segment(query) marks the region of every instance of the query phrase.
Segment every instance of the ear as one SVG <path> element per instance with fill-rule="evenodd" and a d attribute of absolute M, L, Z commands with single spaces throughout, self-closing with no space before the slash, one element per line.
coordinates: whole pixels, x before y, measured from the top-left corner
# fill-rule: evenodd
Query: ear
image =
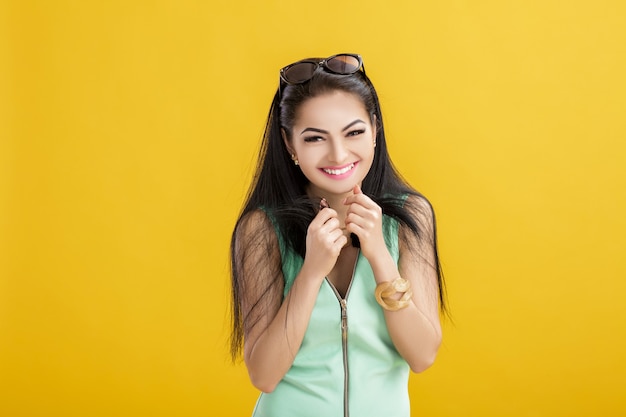
<path fill-rule="evenodd" d="M 295 153 L 292 148 L 290 142 L 284 129 L 285 128 L 281 128 L 281 134 L 282 138 L 287 150 L 288 150 L 289 154 L 295 154 Z"/>

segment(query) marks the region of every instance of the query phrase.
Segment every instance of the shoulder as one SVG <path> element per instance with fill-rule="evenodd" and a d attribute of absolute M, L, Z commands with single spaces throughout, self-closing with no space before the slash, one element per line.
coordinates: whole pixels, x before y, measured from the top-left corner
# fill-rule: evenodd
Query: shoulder
<path fill-rule="evenodd" d="M 405 220 L 400 226 L 400 232 L 401 248 L 407 243 L 410 247 L 415 245 L 420 246 L 424 244 L 432 245 L 435 240 L 435 217 L 432 205 L 426 197 L 418 193 L 412 193 L 407 196 L 403 206 L 403 210 L 406 216 Z"/>
<path fill-rule="evenodd" d="M 274 225 L 267 212 L 262 209 L 258 208 L 242 215 L 236 226 L 235 235 L 238 239 L 244 238 L 249 239 L 255 237 L 274 235 Z"/>
<path fill-rule="evenodd" d="M 409 190 L 401 194 L 384 196 L 382 200 L 382 204 L 385 208 L 388 215 L 392 217 L 402 218 L 406 219 L 407 216 L 417 221 L 433 218 L 434 214 L 432 206 L 429 200 L 423 195 L 413 190 Z"/>
<path fill-rule="evenodd" d="M 406 198 L 404 206 L 405 210 L 411 214 L 414 218 L 423 220 L 432 219 L 434 216 L 434 211 L 432 205 L 428 199 L 421 194 L 417 193 L 415 194 L 409 194 Z"/>

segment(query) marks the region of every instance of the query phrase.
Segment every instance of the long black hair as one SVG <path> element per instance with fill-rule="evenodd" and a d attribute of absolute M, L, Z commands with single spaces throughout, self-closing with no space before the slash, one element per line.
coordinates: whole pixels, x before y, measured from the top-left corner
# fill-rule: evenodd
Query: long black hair
<path fill-rule="evenodd" d="M 250 314 L 254 310 L 263 308 L 262 298 L 282 279 L 280 265 L 269 265 L 276 279 L 265 288 L 255 292 L 261 296 L 252 304 L 249 315 L 244 317 L 241 305 L 243 292 L 255 284 L 246 281 L 254 278 L 241 276 L 241 267 L 245 253 L 236 249 L 244 245 L 269 245 L 269 240 L 258 236 L 253 237 L 250 242 L 237 242 L 237 229 L 250 214 L 262 208 L 266 213 L 270 213 L 282 240 L 288 248 L 304 258 L 306 249 L 305 241 L 307 228 L 315 216 L 318 203 L 307 196 L 306 189 L 309 182 L 298 166 L 294 164 L 283 140 L 281 129 L 291 140 L 292 129 L 298 107 L 306 100 L 329 92 L 340 91 L 352 94 L 360 99 L 376 127 L 376 149 L 372 165 L 361 186 L 362 191 L 380 206 L 384 214 L 393 217 L 404 227 L 405 233 L 411 233 L 420 240 L 430 235 L 434 251 L 434 264 L 439 286 L 439 304 L 442 312 L 446 312 L 445 287 L 437 250 L 434 214 L 428 200 L 404 181 L 391 162 L 387 149 L 382 115 L 377 94 L 370 80 L 363 69 L 352 75 L 339 75 L 328 72 L 319 67 L 309 82 L 293 85 L 281 84 L 272 101 L 262 141 L 255 175 L 233 233 L 231 242 L 232 304 L 231 354 L 235 360 L 241 350 L 245 332 L 258 322 L 259 312 Z M 408 196 L 417 196 L 418 204 L 413 204 Z M 424 223 L 419 218 L 425 218 L 430 220 Z M 415 213 L 423 214 L 415 217 Z"/>

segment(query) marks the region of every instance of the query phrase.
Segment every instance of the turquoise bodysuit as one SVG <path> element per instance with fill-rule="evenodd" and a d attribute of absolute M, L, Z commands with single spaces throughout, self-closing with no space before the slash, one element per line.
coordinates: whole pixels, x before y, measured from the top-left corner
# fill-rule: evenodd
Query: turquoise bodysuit
<path fill-rule="evenodd" d="M 388 333 L 382 309 L 375 300 L 374 293 L 376 285 L 372 269 L 367 259 L 359 252 L 351 283 L 344 300 L 327 279 L 321 285 L 303 341 L 291 367 L 272 393 L 262 393 L 258 400 L 252 417 L 408 417 L 410 413 L 408 390 L 409 366 L 395 348 Z M 288 248 L 278 232 L 286 296 L 303 263 L 302 257 Z M 383 216 L 383 225 L 386 244 L 394 259 L 398 262 L 398 222 L 387 216 Z"/>

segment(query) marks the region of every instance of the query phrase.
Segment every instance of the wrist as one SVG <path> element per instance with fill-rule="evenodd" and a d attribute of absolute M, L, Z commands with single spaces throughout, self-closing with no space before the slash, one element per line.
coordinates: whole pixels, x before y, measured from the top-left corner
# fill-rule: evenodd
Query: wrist
<path fill-rule="evenodd" d="M 387 249 L 377 252 L 375 256 L 368 260 L 373 271 L 375 279 L 377 283 L 394 280 L 399 274 L 397 263 Z"/>
<path fill-rule="evenodd" d="M 384 256 L 391 256 L 389 250 L 386 245 L 384 241 L 373 244 L 364 244 L 361 241 L 361 250 L 364 256 L 366 256 L 370 262 L 376 262 L 379 257 Z"/>
<path fill-rule="evenodd" d="M 320 268 L 313 265 L 309 266 L 310 264 L 305 261 L 297 276 L 298 280 L 304 282 L 315 284 L 320 284 L 326 278 L 326 274 L 320 272 Z"/>

